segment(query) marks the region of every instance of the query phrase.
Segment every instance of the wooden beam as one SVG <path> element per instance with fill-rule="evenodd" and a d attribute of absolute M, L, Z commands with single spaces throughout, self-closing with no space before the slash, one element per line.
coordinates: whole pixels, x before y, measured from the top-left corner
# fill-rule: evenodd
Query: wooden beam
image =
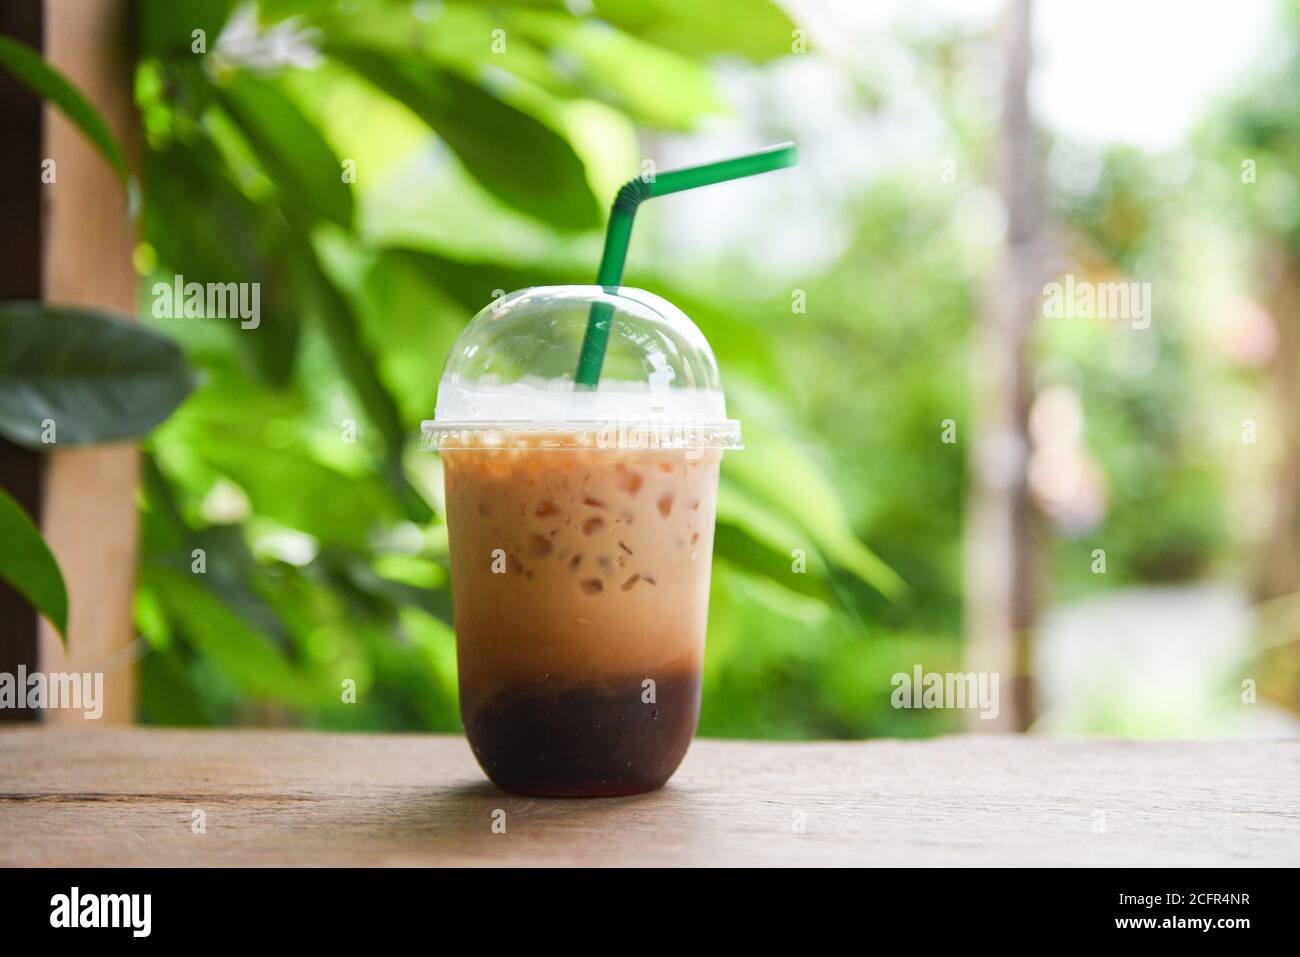
<path fill-rule="evenodd" d="M 138 455 L 132 443 L 50 452 L 46 482 L 43 529 L 65 575 L 69 591 L 69 651 L 66 655 L 53 629 L 41 626 L 41 670 L 104 672 L 104 712 L 100 722 L 85 722 L 79 712 L 51 711 L 47 721 L 124 725 L 134 720 L 135 700 L 133 600 L 138 544 L 135 492 L 138 482 Z M 55 161 L 56 182 L 45 187 L 45 253 L 42 265 L 45 298 L 52 302 L 103 307 L 134 315 L 137 279 L 131 261 L 136 238 L 124 190 L 111 166 L 59 112 L 46 107 L 44 155 Z M 134 25 L 130 0 L 45 0 L 45 57 L 80 89 L 104 117 L 130 156 L 138 128 L 133 99 Z"/>
<path fill-rule="evenodd" d="M 995 283 L 987 290 L 976 331 L 973 382 L 974 442 L 965 520 L 965 607 L 968 671 L 998 673 L 1002 706 L 996 719 L 969 718 L 972 730 L 1026 731 L 1035 719 L 1032 661 L 1039 566 L 1035 515 L 1027 484 L 1028 416 L 1032 393 L 1029 344 L 1041 303 L 1041 290 L 1045 279 L 1043 214 L 1038 151 L 1029 105 L 1028 89 L 1032 63 L 1031 0 L 1008 0 L 1003 27 L 1003 103 L 1000 136 L 999 190 L 1007 216 L 1007 235 Z"/>

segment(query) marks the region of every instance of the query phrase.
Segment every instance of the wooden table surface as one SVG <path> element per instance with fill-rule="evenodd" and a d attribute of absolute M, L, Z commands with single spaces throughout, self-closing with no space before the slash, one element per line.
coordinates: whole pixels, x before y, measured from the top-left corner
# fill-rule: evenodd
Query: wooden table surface
<path fill-rule="evenodd" d="M 1145 742 L 1027 737 L 954 737 L 925 741 L 794 743 L 697 741 L 675 779 L 661 792 L 631 798 L 579 801 L 525 799 L 501 793 L 483 779 L 463 739 L 455 736 L 332 734 L 303 732 L 32 728 L 0 731 L 0 865 L 787 865 L 1300 865 L 1300 742 Z M 505 834 L 492 829 L 503 811 Z"/>

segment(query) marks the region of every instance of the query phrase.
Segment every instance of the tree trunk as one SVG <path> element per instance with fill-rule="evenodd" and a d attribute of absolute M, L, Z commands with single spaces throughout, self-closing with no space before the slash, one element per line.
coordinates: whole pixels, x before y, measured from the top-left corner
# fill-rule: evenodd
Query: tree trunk
<path fill-rule="evenodd" d="M 54 452 L 49 457 L 43 529 L 67 580 L 69 592 L 68 653 L 47 625 L 41 631 L 42 670 L 103 672 L 103 725 L 131 723 L 136 709 L 134 604 L 139 525 L 134 498 L 138 480 L 138 454 L 133 442 Z M 57 160 L 58 182 L 47 189 L 44 297 L 50 301 L 107 308 L 135 315 L 137 278 L 131 261 L 136 238 L 123 188 L 109 164 L 63 116 L 47 105 L 45 155 Z M 46 0 L 46 58 L 86 93 L 130 155 L 135 153 L 138 126 L 133 97 L 134 6 L 129 0 L 101 0 L 89 5 L 76 0 Z M 75 711 L 51 711 L 50 722 L 89 724 Z"/>
<path fill-rule="evenodd" d="M 1266 304 L 1278 331 L 1277 346 L 1269 368 L 1269 378 L 1274 407 L 1274 418 L 1280 433 L 1278 440 L 1280 457 L 1274 478 L 1273 500 L 1274 506 L 1268 542 L 1264 550 L 1264 563 L 1258 574 L 1257 597 L 1266 600 L 1300 592 L 1300 263 L 1289 249 L 1279 251 Z"/>
<path fill-rule="evenodd" d="M 975 338 L 974 363 L 972 480 L 966 508 L 965 551 L 965 598 L 968 670 L 998 674 L 1001 704 L 997 719 L 970 718 L 971 727 L 981 730 L 1026 730 L 1034 719 L 1031 660 L 1035 602 L 1035 521 L 1026 480 L 1028 407 L 1032 395 L 1026 348 L 1040 307 L 1044 277 L 1043 230 L 1037 149 L 1028 107 L 1028 78 L 1030 70 L 1031 8 L 1029 0 L 1009 0 L 1003 27 L 1004 86 L 1000 152 L 999 189 L 1007 219 L 1007 235 L 995 286 L 987 291 Z"/>

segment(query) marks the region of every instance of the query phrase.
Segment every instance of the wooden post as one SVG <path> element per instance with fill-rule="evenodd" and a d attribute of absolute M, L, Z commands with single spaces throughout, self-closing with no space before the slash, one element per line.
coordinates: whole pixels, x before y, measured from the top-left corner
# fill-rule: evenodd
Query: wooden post
<path fill-rule="evenodd" d="M 1026 730 L 1033 721 L 1032 648 L 1036 590 L 1035 521 L 1027 487 L 1028 419 L 1031 390 L 1027 345 L 1040 307 L 1044 271 L 1044 243 L 1037 148 L 1028 105 L 1028 79 L 1031 67 L 1031 0 L 1010 0 L 1005 14 L 1003 100 L 999 186 L 1008 222 L 1002 263 L 993 287 L 988 290 L 975 338 L 974 391 L 975 434 L 965 533 L 967 669 L 999 674 L 1001 708 L 996 720 L 973 719 L 972 724 L 982 730 Z"/>
<path fill-rule="evenodd" d="M 1282 243 L 1270 256 L 1267 284 L 1269 289 L 1266 303 L 1278 330 L 1277 347 L 1269 365 L 1269 384 L 1274 406 L 1274 414 L 1281 430 L 1278 440 L 1281 452 L 1273 480 L 1274 511 L 1257 578 L 1256 597 L 1262 600 L 1279 598 L 1300 592 L 1300 260 Z"/>
<path fill-rule="evenodd" d="M 84 725 L 125 724 L 133 719 L 135 696 L 132 605 L 137 551 L 137 524 L 134 497 L 139 472 L 134 445 L 60 450 L 56 443 L 47 455 L 6 447 L 0 451 L 0 478 L 11 492 L 39 486 L 39 470 L 44 470 L 43 503 L 29 497 L 22 503 L 41 518 L 42 529 L 63 571 L 69 590 L 69 651 L 66 655 L 54 631 L 42 623 L 38 645 L 35 616 L 29 609 L 11 618 L 6 607 L 2 665 L 49 671 L 104 672 L 103 716 L 99 722 L 86 722 L 80 712 L 50 711 L 46 720 Z M 134 315 L 136 278 L 131 262 L 135 239 L 124 190 L 112 167 L 61 114 L 7 81 L 0 88 L 8 118 L 13 115 L 21 124 L 6 131 L 3 180 L 13 187 L 15 216 L 6 200 L 5 255 L 1 258 L 2 296 L 102 307 Z M 6 31 L 35 46 L 86 95 L 130 153 L 137 124 L 132 100 L 134 25 L 129 1 L 20 0 L 0 6 Z M 53 160 L 53 182 L 42 182 L 43 161 Z M 9 29 L 17 21 L 27 32 Z M 0 605 L 17 596 L 0 596 Z M 41 216 L 30 217 L 32 203 Z"/>
<path fill-rule="evenodd" d="M 69 590 L 69 652 L 66 656 L 53 630 L 44 625 L 41 640 L 42 667 L 47 670 L 104 671 L 104 724 L 130 724 L 135 712 L 135 690 L 133 601 L 138 540 L 135 492 L 138 482 L 138 455 L 132 443 L 57 452 L 51 454 L 45 492 L 44 532 L 67 578 Z M 43 274 L 46 300 L 108 308 L 134 315 L 137 280 L 131 260 L 137 238 L 123 187 L 108 163 L 59 112 L 46 107 L 46 154 L 57 162 L 58 182 L 47 189 L 46 244 Z M 46 0 L 46 57 L 81 89 L 105 118 L 129 156 L 133 154 L 138 126 L 133 98 L 135 29 L 132 4 L 127 0 Z M 50 712 L 51 721 L 88 723 L 77 713 Z"/>

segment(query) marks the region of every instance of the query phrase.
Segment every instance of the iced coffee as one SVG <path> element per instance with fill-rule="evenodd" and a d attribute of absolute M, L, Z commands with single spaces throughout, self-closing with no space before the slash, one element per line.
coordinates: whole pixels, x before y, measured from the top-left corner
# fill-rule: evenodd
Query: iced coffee
<path fill-rule="evenodd" d="M 439 450 L 444 476 L 462 719 L 472 751 L 489 777 L 504 790 L 539 796 L 615 796 L 661 787 L 683 759 L 698 722 L 719 467 L 724 449 L 739 447 L 739 424 L 728 418 L 713 356 L 699 330 L 670 303 L 641 290 L 554 286 L 517 292 L 480 312 L 455 344 L 440 383 L 435 420 L 424 424 L 427 446 Z M 574 383 L 574 359 L 596 304 L 610 318 L 608 350 L 598 388 Z"/>
<path fill-rule="evenodd" d="M 489 778 L 507 791 L 550 796 L 621 795 L 656 789 L 668 779 L 685 755 L 698 719 L 720 451 L 602 449 L 584 443 L 585 435 L 549 436 L 543 449 L 527 433 L 506 433 L 498 447 L 445 448 L 444 460 L 462 715 L 470 745 Z"/>

